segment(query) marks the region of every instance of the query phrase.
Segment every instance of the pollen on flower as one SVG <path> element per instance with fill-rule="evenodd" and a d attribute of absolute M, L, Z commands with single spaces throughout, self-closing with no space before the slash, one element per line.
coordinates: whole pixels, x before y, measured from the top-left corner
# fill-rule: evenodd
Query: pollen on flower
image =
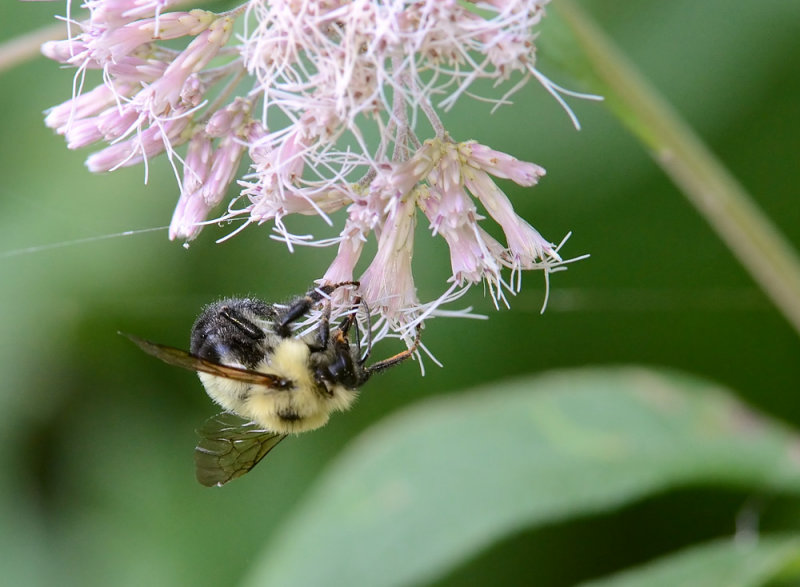
<path fill-rule="evenodd" d="M 86 159 L 90 171 L 101 172 L 141 163 L 164 152 L 174 167 L 180 192 L 169 232 L 170 239 L 193 240 L 205 225 L 217 221 L 242 221 L 227 239 L 249 224 L 271 223 L 274 237 L 287 245 L 336 246 L 338 250 L 321 282 L 361 281 L 360 295 L 377 316 L 376 336 L 400 336 L 410 342 L 420 322 L 436 315 L 464 315 L 443 309 L 473 285 L 483 283 L 497 306 L 519 291 L 522 270 L 543 270 L 545 275 L 564 267 L 558 248 L 518 215 L 495 179 L 509 180 L 525 188 L 537 184 L 545 169 L 472 140 L 454 141 L 437 114 L 461 98 L 474 95 L 476 81 L 488 81 L 502 93 L 480 97 L 498 106 L 529 80 L 536 80 L 559 101 L 578 125 L 563 96 L 596 97 L 573 93 L 554 84 L 537 69 L 535 40 L 548 0 L 304 0 L 248 0 L 226 13 L 187 8 L 183 0 L 85 0 L 88 18 L 69 22 L 70 37 L 43 45 L 44 55 L 76 69 L 73 98 L 49 110 L 44 122 L 67 139 L 68 148 L 100 147 Z M 448 243 L 452 271 L 443 281 L 444 293 L 434 300 L 419 301 L 413 275 L 414 239 L 418 222 Z M 316 216 L 331 227 L 339 210 L 345 221 L 338 237 L 321 239 L 290 231 L 292 215 Z M 88 70 L 101 71 L 103 84 L 91 89 L 85 87 Z M 378 244 L 373 259 L 361 259 L 371 238 Z M 234 186 L 239 188 L 223 211 L 216 211 Z M 499 225 L 500 240 L 489 235 L 488 223 Z M 432 136 L 419 136 L 422 120 L 433 130 Z M 243 161 L 250 169 L 240 176 Z"/>

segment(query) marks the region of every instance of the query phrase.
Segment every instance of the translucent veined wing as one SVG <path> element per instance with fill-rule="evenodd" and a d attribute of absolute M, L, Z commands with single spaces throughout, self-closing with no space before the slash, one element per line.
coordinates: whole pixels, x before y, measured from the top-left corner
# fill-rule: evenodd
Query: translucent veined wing
<path fill-rule="evenodd" d="M 220 486 L 249 472 L 271 450 L 287 436 L 270 431 L 255 423 L 243 419 L 231 413 L 223 412 L 207 420 L 197 432 L 202 437 L 195 449 L 196 479 L 204 486 Z"/>
<path fill-rule="evenodd" d="M 226 378 L 268 387 L 278 390 L 292 388 L 292 382 L 274 375 L 220 364 L 199 357 L 183 350 L 145 340 L 130 334 L 120 332 L 120 334 L 130 339 L 145 352 L 171 365 L 195 371 L 199 371 Z"/>

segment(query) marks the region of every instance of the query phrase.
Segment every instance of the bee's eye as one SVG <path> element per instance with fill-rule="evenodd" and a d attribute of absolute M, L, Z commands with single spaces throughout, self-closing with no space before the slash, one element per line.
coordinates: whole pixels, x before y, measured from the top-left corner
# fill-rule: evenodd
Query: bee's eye
<path fill-rule="evenodd" d="M 315 375 L 318 382 L 325 382 L 344 385 L 344 386 L 352 389 L 358 387 L 360 382 L 355 370 L 352 358 L 348 353 L 342 353 L 336 356 L 335 360 L 326 365 L 320 365 L 315 371 Z"/>

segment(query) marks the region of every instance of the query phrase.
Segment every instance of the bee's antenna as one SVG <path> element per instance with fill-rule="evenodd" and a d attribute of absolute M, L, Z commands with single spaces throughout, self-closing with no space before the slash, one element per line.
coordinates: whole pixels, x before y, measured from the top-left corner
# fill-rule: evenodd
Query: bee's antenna
<path fill-rule="evenodd" d="M 373 341 L 372 340 L 372 330 L 370 309 L 368 304 L 365 301 L 361 300 L 361 304 L 364 308 L 365 313 L 366 317 L 366 325 L 367 341 L 366 350 L 363 357 L 359 361 L 359 365 L 362 366 L 365 364 L 371 354 Z"/>

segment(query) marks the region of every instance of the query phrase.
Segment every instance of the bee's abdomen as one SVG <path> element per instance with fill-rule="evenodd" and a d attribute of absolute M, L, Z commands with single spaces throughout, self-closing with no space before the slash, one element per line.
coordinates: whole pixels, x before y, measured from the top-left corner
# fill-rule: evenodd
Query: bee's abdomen
<path fill-rule="evenodd" d="M 302 419 L 302 418 L 295 409 L 284 409 L 277 412 L 277 416 L 282 420 L 286 422 L 296 422 Z"/>

